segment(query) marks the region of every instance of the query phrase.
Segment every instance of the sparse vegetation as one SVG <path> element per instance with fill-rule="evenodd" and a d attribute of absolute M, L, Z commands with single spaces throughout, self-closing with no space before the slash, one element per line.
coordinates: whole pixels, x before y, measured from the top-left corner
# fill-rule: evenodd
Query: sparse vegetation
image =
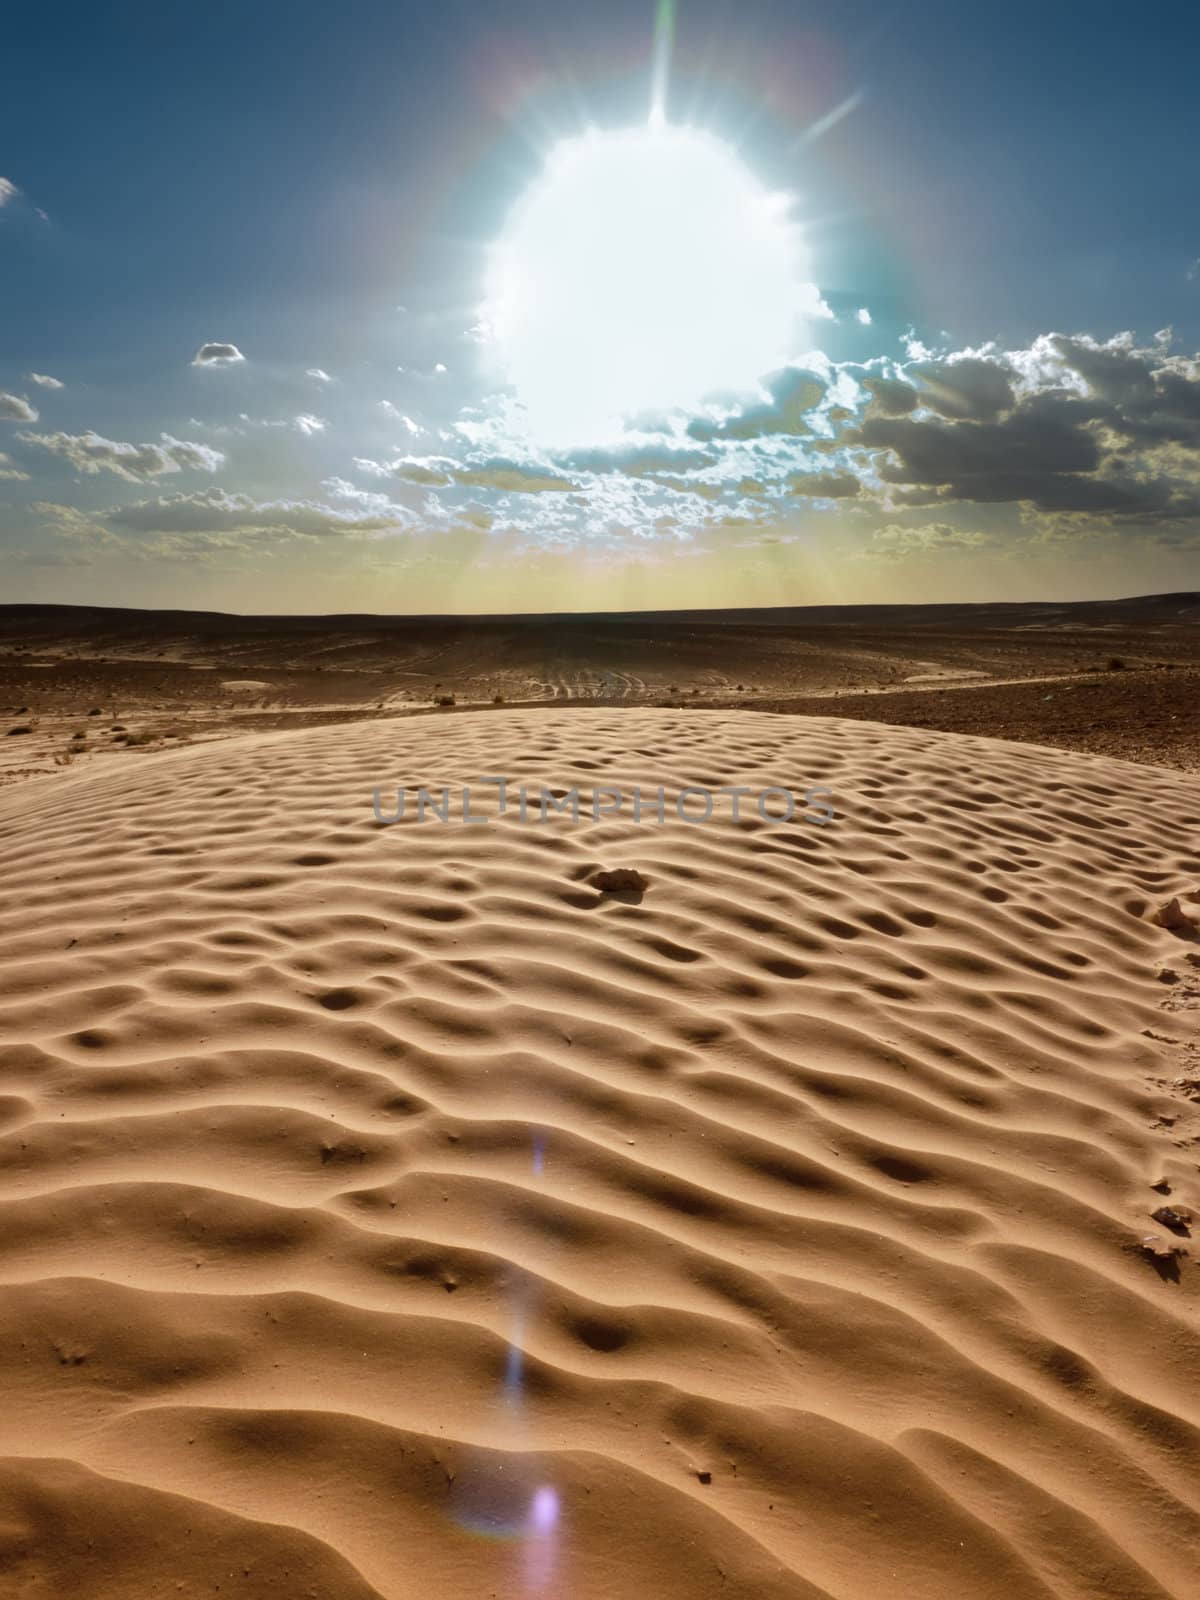
<path fill-rule="evenodd" d="M 25 735 L 33 734 L 34 729 L 32 724 L 19 724 L 12 727 L 8 730 L 8 736 Z"/>
<path fill-rule="evenodd" d="M 456 697 L 452 694 L 438 695 L 435 702 L 438 707 L 451 707 L 456 705 Z"/>
<path fill-rule="evenodd" d="M 493 695 L 492 699 L 492 703 L 498 705 L 504 703 L 504 696 L 498 693 Z"/>
<path fill-rule="evenodd" d="M 1106 670 L 1111 671 L 1120 671 L 1126 669 L 1126 663 L 1123 658 L 1114 656 L 1109 658 L 1106 664 Z"/>

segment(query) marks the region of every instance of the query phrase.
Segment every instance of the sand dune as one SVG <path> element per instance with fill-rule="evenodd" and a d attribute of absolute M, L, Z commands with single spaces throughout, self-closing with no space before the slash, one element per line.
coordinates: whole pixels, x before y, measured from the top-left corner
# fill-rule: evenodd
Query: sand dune
<path fill-rule="evenodd" d="M 1200 886 L 1200 802 L 1193 780 L 1112 760 L 858 721 L 635 709 L 480 713 L 255 736 L 32 781 L 0 796 L 0 1592 L 34 1600 L 234 1595 L 254 1600 L 507 1597 L 804 1600 L 1190 1600 L 1200 1538 L 1200 1259 L 1146 1253 L 1143 1236 L 1188 1246 L 1151 1216 L 1163 1204 L 1200 1211 L 1200 943 L 1150 922 L 1156 905 Z M 497 774 L 546 789 L 741 787 L 832 790 L 834 822 L 775 821 L 719 803 L 710 824 L 500 814 L 495 788 L 472 788 L 486 827 L 415 818 L 415 791 Z M 408 787 L 402 822 L 376 820 L 374 786 Z M 596 888 L 598 868 L 636 868 L 644 888 Z"/>

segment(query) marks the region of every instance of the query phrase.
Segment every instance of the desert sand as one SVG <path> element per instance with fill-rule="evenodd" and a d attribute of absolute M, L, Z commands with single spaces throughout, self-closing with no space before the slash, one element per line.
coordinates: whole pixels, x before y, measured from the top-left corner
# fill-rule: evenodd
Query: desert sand
<path fill-rule="evenodd" d="M 796 607 L 520 616 L 265 616 L 48 605 L 0 605 L 0 786 L 59 769 L 134 757 L 149 749 L 258 731 L 518 705 L 695 707 L 841 716 L 1022 740 L 1200 772 L 1200 593 L 1187 592 L 1108 601 Z"/>
<path fill-rule="evenodd" d="M 632 707 L 480 711 L 246 735 L 33 778 L 0 793 L 0 1592 L 25 1600 L 148 1600 L 218 1594 L 250 1600 L 716 1600 L 1193 1600 L 1200 1547 L 1200 1261 L 1183 1254 L 1200 1201 L 1200 942 L 1152 922 L 1155 907 L 1200 888 L 1196 779 L 1104 757 L 848 719 Z M 371 789 L 466 784 L 481 773 L 548 788 L 829 787 L 837 815 L 827 826 L 717 810 L 710 824 L 500 814 L 494 788 L 472 796 L 487 825 L 375 819 Z M 644 887 L 604 890 L 591 880 L 616 867 L 641 873 Z"/>

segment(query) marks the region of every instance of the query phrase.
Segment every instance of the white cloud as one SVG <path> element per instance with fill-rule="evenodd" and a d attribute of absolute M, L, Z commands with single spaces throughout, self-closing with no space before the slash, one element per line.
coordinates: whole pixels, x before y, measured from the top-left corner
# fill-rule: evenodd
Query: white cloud
<path fill-rule="evenodd" d="M 310 501 L 280 500 L 262 502 L 217 488 L 188 494 L 179 494 L 138 502 L 105 514 L 111 527 L 138 532 L 177 534 L 249 534 L 272 533 L 304 537 L 375 532 L 396 529 L 407 524 L 411 514 L 380 497 L 372 497 L 370 505 L 362 509 L 341 509 Z"/>
<path fill-rule="evenodd" d="M 950 550 L 974 549 L 993 542 L 990 536 L 981 532 L 958 529 L 949 524 L 939 522 L 912 527 L 890 524 L 874 532 L 865 554 L 890 559 L 937 554 Z"/>
<path fill-rule="evenodd" d="M 0 391 L 0 421 L 36 422 L 39 418 L 39 412 L 23 397 Z"/>
<path fill-rule="evenodd" d="M 23 481 L 28 481 L 29 475 L 15 466 L 10 457 L 5 452 L 0 452 L 0 480 Z"/>
<path fill-rule="evenodd" d="M 4 177 L 0 177 L 0 209 L 20 194 L 19 188 L 10 180 Z"/>
<path fill-rule="evenodd" d="M 872 321 L 872 317 L 869 308 L 862 307 L 857 310 L 856 315 L 857 321 L 861 324 L 867 326 L 871 325 Z"/>
<path fill-rule="evenodd" d="M 411 484 L 434 486 L 447 486 L 452 482 L 451 471 L 454 463 L 444 458 L 431 457 L 427 458 L 408 458 L 395 462 L 386 470 L 389 475 Z"/>
<path fill-rule="evenodd" d="M 49 375 L 33 372 L 26 374 L 28 381 L 41 387 L 52 390 L 62 390 L 65 386 L 62 381 Z"/>
<path fill-rule="evenodd" d="M 311 414 L 303 413 L 294 417 L 294 425 L 301 433 L 308 437 L 325 431 L 326 425 L 325 421 Z"/>
<path fill-rule="evenodd" d="M 177 440 L 164 432 L 161 443 L 136 444 L 109 440 L 92 431 L 79 435 L 22 433 L 19 438 L 67 460 L 77 471 L 92 475 L 106 470 L 127 481 L 141 482 L 161 475 L 175 473 L 185 468 L 213 472 L 225 462 L 225 455 L 202 444 Z"/>
<path fill-rule="evenodd" d="M 115 538 L 102 527 L 93 514 L 84 512 L 73 506 L 48 501 L 34 501 L 32 510 L 52 525 L 56 533 L 65 537 L 97 539 L 103 542 L 115 542 Z"/>
<path fill-rule="evenodd" d="M 388 400 L 379 401 L 379 406 L 390 419 L 400 422 L 411 435 L 417 435 L 422 431 L 418 424 L 409 416 L 401 412 Z"/>
<path fill-rule="evenodd" d="M 322 383 L 329 383 L 333 381 L 330 374 L 318 367 L 312 367 L 307 369 L 305 375 Z"/>
<path fill-rule="evenodd" d="M 564 493 L 578 489 L 578 484 L 543 464 L 506 458 L 474 457 L 462 462 L 441 456 L 400 458 L 386 465 L 364 458 L 356 458 L 356 468 L 376 478 L 388 476 L 413 485 L 441 488 L 461 486 L 510 494 Z"/>
<path fill-rule="evenodd" d="M 227 366 L 243 362 L 246 358 L 235 344 L 224 342 L 208 342 L 201 345 L 192 361 L 192 366 Z"/>

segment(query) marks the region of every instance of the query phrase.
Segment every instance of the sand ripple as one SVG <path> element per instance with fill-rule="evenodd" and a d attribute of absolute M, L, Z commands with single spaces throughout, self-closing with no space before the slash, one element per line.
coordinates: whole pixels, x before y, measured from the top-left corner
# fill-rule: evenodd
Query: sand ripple
<path fill-rule="evenodd" d="M 635 710 L 478 714 L 270 735 L 143 759 L 136 770 L 38 780 L 0 800 L 0 1517 L 0 1592 L 43 1600 L 234 1594 L 254 1600 L 481 1597 L 995 1600 L 1189 1600 L 1200 1546 L 1200 1259 L 1150 1261 L 1137 1247 L 1162 1199 L 1200 1211 L 1199 949 L 1147 921 L 1161 899 L 1200 885 L 1200 799 L 1187 779 L 1118 762 L 861 722 Z M 485 827 L 374 820 L 372 786 L 460 784 L 493 772 L 544 786 L 828 785 L 839 815 L 830 827 L 717 813 L 711 826 L 497 816 Z M 646 889 L 602 894 L 589 881 L 599 866 L 637 868 Z"/>

